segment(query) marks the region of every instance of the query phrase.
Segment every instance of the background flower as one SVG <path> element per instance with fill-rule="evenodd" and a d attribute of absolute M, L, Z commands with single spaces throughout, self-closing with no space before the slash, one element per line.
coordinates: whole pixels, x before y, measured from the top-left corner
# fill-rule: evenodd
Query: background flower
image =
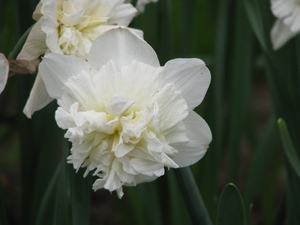
<path fill-rule="evenodd" d="M 68 56 L 52 54 L 47 54 L 40 66 L 41 74 L 47 89 L 51 97 L 58 99 L 59 108 L 56 112 L 56 121 L 60 127 L 67 130 L 65 135 L 73 144 L 68 160 L 77 171 L 80 167 L 86 167 L 86 175 L 91 171 L 99 177 L 92 186 L 94 190 L 104 188 L 110 191 L 116 190 L 120 198 L 123 194 L 122 185 L 135 185 L 142 182 L 151 181 L 164 174 L 164 167 L 175 168 L 188 166 L 196 162 L 204 156 L 212 137 L 209 127 L 201 117 L 192 111 L 195 107 L 201 103 L 210 83 L 210 72 L 202 61 L 198 59 L 177 59 L 167 62 L 164 67 L 160 67 L 157 57 L 153 49 L 144 41 L 140 39 L 127 30 L 119 28 L 109 31 L 97 38 L 92 46 L 87 62 L 79 58 Z"/>
<path fill-rule="evenodd" d="M 300 4 L 299 0 L 271 0 L 271 9 L 274 15 L 278 18 L 275 23 L 271 31 L 271 38 L 274 50 L 275 49 L 276 50 L 280 48 L 289 40 L 298 34 L 299 34 L 300 30 Z"/>
<path fill-rule="evenodd" d="M 41 0 L 32 16 L 37 21 L 33 26 L 26 42 L 17 59 L 22 60 L 32 60 L 47 52 L 51 52 L 77 56 L 86 60 L 91 46 L 95 38 L 107 30 L 110 29 L 116 25 L 121 26 L 127 26 L 136 14 L 136 9 L 130 4 L 125 4 L 123 0 L 96 0 L 92 1 L 84 0 L 51 0 L 45 1 Z M 48 96 L 42 81 L 38 74 L 26 105 L 23 112 L 29 117 L 37 110 L 42 108 L 54 99 Z"/>

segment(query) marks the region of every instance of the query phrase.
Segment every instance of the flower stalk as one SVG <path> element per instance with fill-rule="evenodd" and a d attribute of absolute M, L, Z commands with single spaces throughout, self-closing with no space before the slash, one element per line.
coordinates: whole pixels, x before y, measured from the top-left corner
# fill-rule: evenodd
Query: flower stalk
<path fill-rule="evenodd" d="M 193 224 L 197 225 L 201 224 L 202 225 L 212 225 L 212 223 L 205 205 L 202 198 L 201 194 L 196 184 L 195 180 L 191 171 L 189 167 L 185 167 L 183 168 L 175 169 L 174 172 L 180 189 L 184 200 L 185 202 Z"/>

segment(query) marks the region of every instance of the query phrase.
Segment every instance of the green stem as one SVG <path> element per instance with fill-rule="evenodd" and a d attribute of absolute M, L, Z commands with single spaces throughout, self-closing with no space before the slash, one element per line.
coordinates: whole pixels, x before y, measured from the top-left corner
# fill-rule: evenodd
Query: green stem
<path fill-rule="evenodd" d="M 174 172 L 183 197 L 185 202 L 193 224 L 197 225 L 201 224 L 202 225 L 211 225 L 212 223 L 204 203 L 200 192 L 199 191 L 194 178 L 191 171 L 189 167 L 184 167 L 186 168 L 182 168 L 174 170 Z"/>

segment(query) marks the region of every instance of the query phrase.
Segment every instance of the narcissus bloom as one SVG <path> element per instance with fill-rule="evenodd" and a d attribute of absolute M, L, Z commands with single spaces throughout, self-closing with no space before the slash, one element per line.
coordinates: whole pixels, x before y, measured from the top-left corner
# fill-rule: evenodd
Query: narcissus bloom
<path fill-rule="evenodd" d="M 71 155 L 67 158 L 77 171 L 81 167 L 86 167 L 86 175 L 91 171 L 98 178 L 93 185 L 94 190 L 104 188 L 110 191 L 117 191 L 119 197 L 123 196 L 122 185 L 132 186 L 142 182 L 152 181 L 164 174 L 166 168 L 175 168 L 188 166 L 200 160 L 204 155 L 212 138 L 211 132 L 205 121 L 192 110 L 202 102 L 209 85 L 211 77 L 209 71 L 201 59 L 177 59 L 169 61 L 162 68 L 154 51 L 145 41 L 137 37 L 126 29 L 119 28 L 108 31 L 97 38 L 93 44 L 87 61 L 74 57 L 50 53 L 46 54 L 39 68 L 47 89 L 51 97 L 58 99 L 59 107 L 56 112 L 55 116 L 58 126 L 67 130 L 65 137 L 72 141 Z"/>
<path fill-rule="evenodd" d="M 5 56 L 1 53 L 0 54 L 0 94 L 1 94 L 5 87 L 7 82 L 9 70 L 9 64 Z"/>
<path fill-rule="evenodd" d="M 272 30 L 271 31 L 271 38 L 274 50 L 275 49 L 276 50 L 280 48 L 289 40 L 295 36 L 300 33 L 300 1 L 298 0 L 271 0 L 271 9 L 274 15 L 278 18 L 273 26 Z"/>
<path fill-rule="evenodd" d="M 128 26 L 137 11 L 131 4 L 127 4 L 122 0 L 42 0 L 38 5 L 32 17 L 37 21 L 33 27 L 24 46 L 17 59 L 24 60 L 31 60 L 37 58 L 47 52 L 51 52 L 69 55 L 74 55 L 86 60 L 91 46 L 96 37 L 116 25 L 123 26 Z M 38 75 L 28 101 L 23 112 L 29 117 L 37 110 L 41 109 L 52 100 L 47 94 L 45 87 L 39 75 Z"/>

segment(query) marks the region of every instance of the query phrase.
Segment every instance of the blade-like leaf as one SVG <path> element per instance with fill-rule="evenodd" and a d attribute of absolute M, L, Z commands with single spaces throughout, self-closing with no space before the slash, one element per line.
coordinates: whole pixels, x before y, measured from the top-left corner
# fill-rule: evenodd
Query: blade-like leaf
<path fill-rule="evenodd" d="M 71 200 L 72 220 L 73 224 L 71 225 L 89 225 L 90 223 L 90 203 L 92 187 L 93 178 L 92 175 L 88 175 L 85 179 L 84 177 L 83 179 L 84 169 L 79 170 L 76 174 L 76 171 L 72 168 L 70 168 L 71 186 L 70 188 L 71 192 Z"/>
<path fill-rule="evenodd" d="M 245 206 L 248 207 L 253 200 L 253 198 L 258 189 L 261 184 L 261 180 L 265 178 L 262 176 L 258 176 L 258 174 L 265 170 L 267 166 L 272 154 L 274 153 L 274 149 L 278 148 L 279 144 L 279 135 L 276 126 L 277 126 L 275 117 L 273 114 L 269 120 L 269 121 L 263 134 L 260 139 L 255 151 L 254 150 L 254 155 L 248 172 L 246 184 L 244 192 L 244 198 Z"/>
<path fill-rule="evenodd" d="M 46 220 L 48 224 L 54 224 L 54 220 L 53 219 L 56 196 L 58 179 L 60 174 L 61 164 L 60 164 L 53 175 L 53 176 L 49 183 L 47 188 L 43 194 L 43 197 L 39 206 L 39 208 L 37 212 L 36 213 L 35 224 L 43 224 Z"/>
<path fill-rule="evenodd" d="M 218 210 L 217 225 L 246 225 L 246 221 L 244 205 L 243 200 L 239 191 L 237 187 L 233 184 L 230 183 L 226 185 L 221 194 L 218 207 Z"/>

